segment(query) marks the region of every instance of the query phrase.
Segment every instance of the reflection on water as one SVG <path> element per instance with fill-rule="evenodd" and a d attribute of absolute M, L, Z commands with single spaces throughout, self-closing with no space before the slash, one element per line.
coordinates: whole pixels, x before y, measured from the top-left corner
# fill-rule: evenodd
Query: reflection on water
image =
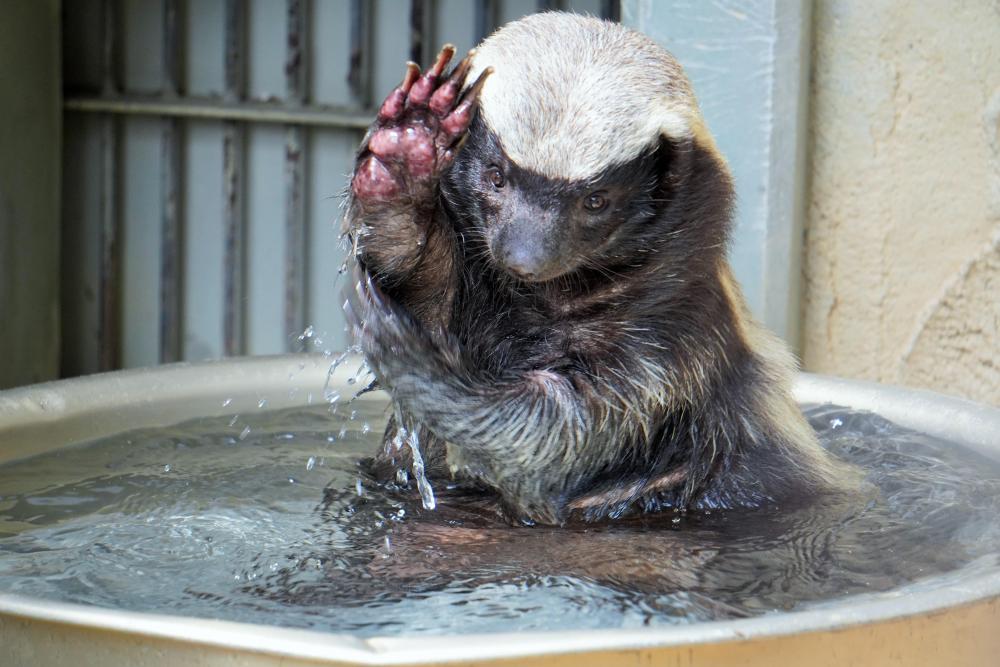
<path fill-rule="evenodd" d="M 823 604 L 850 595 L 888 591 L 914 582 L 934 587 L 937 574 L 954 570 L 947 583 L 1000 567 L 1000 465 L 936 440 L 898 428 L 877 417 L 830 407 L 812 407 L 807 412 L 823 443 L 837 455 L 865 468 L 878 493 L 844 502 L 748 511 L 668 513 L 612 525 L 565 528 L 513 528 L 497 523 L 484 505 L 432 478 L 439 508 L 423 510 L 417 493 L 388 493 L 361 478 L 355 461 L 377 448 L 385 415 L 380 406 L 358 402 L 352 420 L 342 420 L 321 409 L 303 409 L 191 422 L 167 429 L 138 431 L 0 467 L 0 591 L 87 604 L 372 635 L 390 633 L 441 633 L 633 627 L 744 617 Z"/>

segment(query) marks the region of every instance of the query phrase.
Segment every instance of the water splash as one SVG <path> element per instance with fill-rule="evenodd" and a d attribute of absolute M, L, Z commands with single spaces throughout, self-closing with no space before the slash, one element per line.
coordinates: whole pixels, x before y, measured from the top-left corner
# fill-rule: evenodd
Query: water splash
<path fill-rule="evenodd" d="M 425 509 L 432 510 L 436 507 L 436 501 L 433 490 L 425 474 L 425 467 L 420 448 L 420 440 L 417 426 L 411 425 L 408 429 L 398 405 L 393 403 L 396 430 L 392 439 L 387 441 L 384 446 L 386 454 L 390 455 L 395 451 L 400 451 L 405 443 L 410 448 L 412 461 L 411 469 L 421 497 L 422 504 Z M 403 485 L 408 484 L 409 476 L 405 469 L 401 468 L 396 471 L 396 482 Z"/>
<path fill-rule="evenodd" d="M 425 472 L 423 459 L 419 447 L 419 427 L 411 427 L 408 443 L 411 451 L 412 459 L 412 470 L 420 494 L 423 507 L 428 510 L 433 510 L 436 506 L 436 502 L 433 490 L 427 479 Z"/>

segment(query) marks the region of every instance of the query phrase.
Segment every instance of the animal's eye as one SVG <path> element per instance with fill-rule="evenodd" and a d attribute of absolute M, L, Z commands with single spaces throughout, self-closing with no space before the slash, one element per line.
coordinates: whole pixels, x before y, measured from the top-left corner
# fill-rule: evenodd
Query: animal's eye
<path fill-rule="evenodd" d="M 497 189 L 504 187 L 505 183 L 505 177 L 503 171 L 497 165 L 491 165 L 486 171 L 487 180 Z"/>
<path fill-rule="evenodd" d="M 589 194 L 584 200 L 583 205 L 588 212 L 595 213 L 602 211 L 607 207 L 608 201 L 605 195 L 598 192 Z"/>

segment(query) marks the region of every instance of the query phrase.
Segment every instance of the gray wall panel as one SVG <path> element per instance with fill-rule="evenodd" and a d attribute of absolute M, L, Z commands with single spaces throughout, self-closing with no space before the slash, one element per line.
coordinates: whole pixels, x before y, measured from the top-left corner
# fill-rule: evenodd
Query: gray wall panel
<path fill-rule="evenodd" d="M 247 253 L 250 269 L 247 277 L 248 299 L 248 354 L 271 354 L 284 350 L 287 338 L 283 328 L 284 287 L 283 282 L 285 240 L 283 235 L 284 127 L 268 125 L 251 128 L 248 133 L 247 176 L 248 189 L 246 203 L 248 226 L 248 244 Z"/>
<path fill-rule="evenodd" d="M 184 337 L 184 358 L 190 360 L 217 358 L 223 355 L 222 311 L 223 307 L 223 254 L 224 232 L 221 215 L 223 206 L 222 131 L 221 122 L 188 123 L 186 141 L 184 219 L 186 223 L 184 243 L 184 262 L 185 272 L 183 307 Z"/>
<path fill-rule="evenodd" d="M 160 179 L 161 123 L 155 118 L 129 118 L 123 122 L 122 177 L 122 212 L 124 229 L 122 279 L 123 318 L 122 325 L 122 363 L 124 367 L 144 366 L 158 363 L 159 354 L 160 237 L 160 209 L 161 183 Z"/>

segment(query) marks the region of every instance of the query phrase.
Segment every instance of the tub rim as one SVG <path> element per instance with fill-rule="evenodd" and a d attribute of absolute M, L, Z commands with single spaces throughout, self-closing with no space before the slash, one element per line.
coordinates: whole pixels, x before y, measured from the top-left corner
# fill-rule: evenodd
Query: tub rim
<path fill-rule="evenodd" d="M 599 651 L 635 650 L 738 641 L 761 640 L 815 632 L 826 632 L 940 612 L 1000 597 L 1000 571 L 972 576 L 956 586 L 906 592 L 908 587 L 879 594 L 847 597 L 815 609 L 767 614 L 752 618 L 638 629 L 599 629 L 427 636 L 379 636 L 362 638 L 351 635 L 238 622 L 101 608 L 0 593 L 0 616 L 162 638 L 226 649 L 312 660 L 395 665 L 476 660 L 483 661 Z M 284 355 L 272 357 L 250 357 L 121 371 L 52 382 L 0 392 L 0 451 L 8 444 L 69 422 L 71 428 L 82 426 L 89 439 L 133 428 L 171 423 L 168 409 L 196 405 L 200 411 L 190 417 L 226 414 L 250 408 L 254 398 L 243 396 L 229 404 L 207 403 L 205 397 L 268 388 L 289 389 L 272 395 L 269 410 L 305 404 L 306 395 L 291 392 L 299 384 L 325 381 L 330 359 L 321 355 Z M 820 375 L 802 374 L 796 380 L 794 395 L 800 403 L 827 403 L 876 412 L 902 426 L 946 438 L 995 459 L 1000 457 L 1000 409 L 928 391 Z M 358 359 L 350 358 L 332 374 L 333 382 L 345 388 Z M 362 400 L 387 400 L 384 395 L 374 391 Z M 114 410 L 103 403 L 117 397 Z"/>

